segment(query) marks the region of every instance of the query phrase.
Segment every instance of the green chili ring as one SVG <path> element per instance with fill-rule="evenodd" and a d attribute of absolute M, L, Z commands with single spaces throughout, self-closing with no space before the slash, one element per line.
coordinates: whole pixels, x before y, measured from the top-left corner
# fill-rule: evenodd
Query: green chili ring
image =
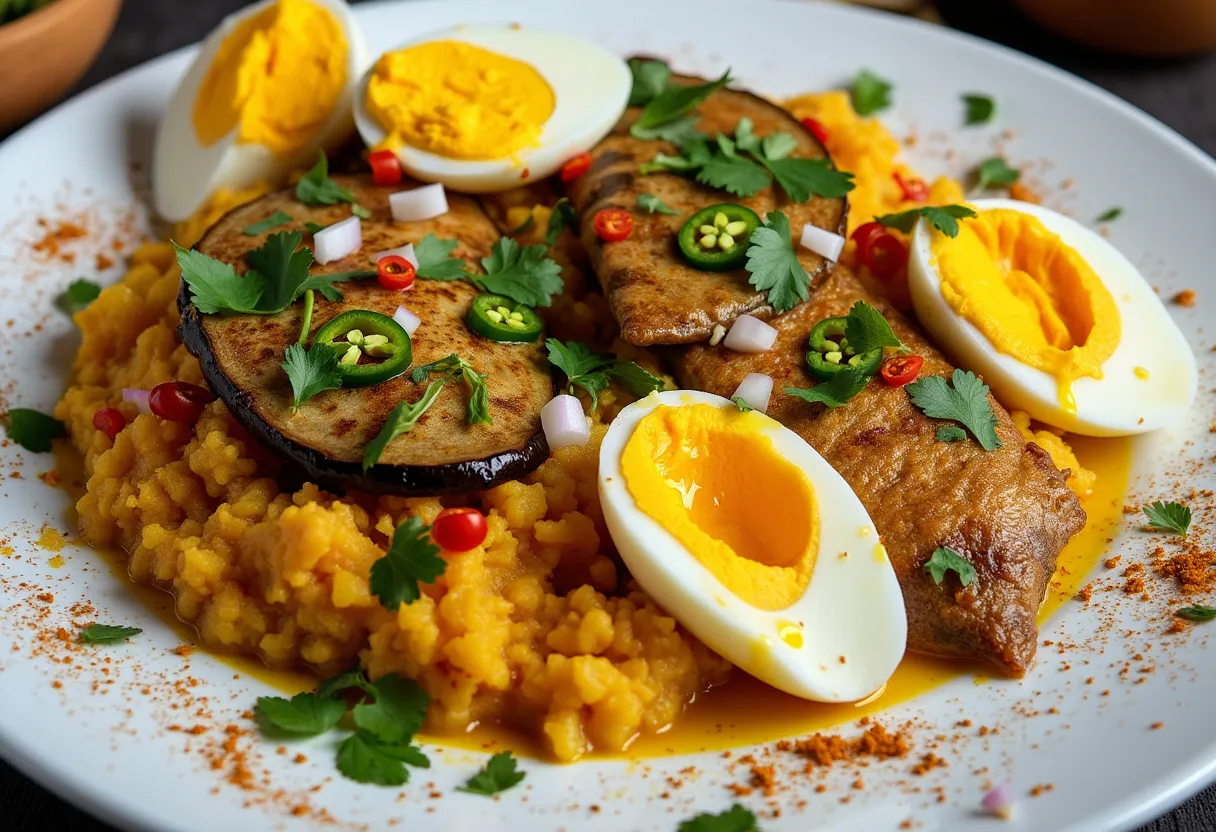
<path fill-rule="evenodd" d="M 847 343 L 847 317 L 830 317 L 819 322 L 812 329 L 808 339 L 808 349 L 806 356 L 809 371 L 818 381 L 826 381 L 845 369 L 856 369 L 868 376 L 877 372 L 883 360 L 883 353 L 881 349 L 872 350 L 858 355 Z"/>
<path fill-rule="evenodd" d="M 492 294 L 482 294 L 474 298 L 466 318 L 466 325 L 473 332 L 496 342 L 534 342 L 543 330 L 543 322 L 531 307 L 518 303 L 504 296 Z"/>
<path fill-rule="evenodd" d="M 412 345 L 410 337 L 401 325 L 391 317 L 368 310 L 351 310 L 336 316 L 319 329 L 314 339 L 313 346 L 334 350 L 339 356 L 339 366 L 343 387 L 361 387 L 375 385 L 404 374 L 412 364 Z"/>
<path fill-rule="evenodd" d="M 753 232 L 762 224 L 759 216 L 749 208 L 733 203 L 722 203 L 705 208 L 695 213 L 681 228 L 678 235 L 678 245 L 686 260 L 697 269 L 709 271 L 724 271 L 741 267 L 746 261 L 748 242 Z"/>

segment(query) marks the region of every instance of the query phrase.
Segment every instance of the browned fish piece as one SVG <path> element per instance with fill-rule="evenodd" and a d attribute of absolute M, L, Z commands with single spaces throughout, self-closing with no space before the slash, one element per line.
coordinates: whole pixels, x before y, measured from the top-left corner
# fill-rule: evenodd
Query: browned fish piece
<path fill-rule="evenodd" d="M 184 282 L 180 299 L 183 341 L 200 360 L 207 380 L 251 432 L 304 468 L 309 477 L 328 486 L 405 494 L 435 494 L 478 490 L 531 473 L 549 454 L 540 426 L 539 411 L 553 396 L 553 384 L 541 344 L 502 344 L 473 334 L 463 322 L 476 290 L 469 282 L 418 280 L 407 293 L 389 292 L 374 279 L 339 283 L 344 300 L 330 303 L 317 295 L 311 334 L 340 312 L 361 308 L 391 316 L 402 304 L 423 321 L 412 337 L 414 367 L 457 353 L 487 376 L 493 425 L 466 423 L 467 388 L 460 382 L 450 382 L 412 430 L 394 439 L 366 475 L 360 467 L 365 446 L 380 430 L 390 412 L 403 400 L 417 401 L 427 384 L 414 384 L 407 375 L 374 386 L 323 392 L 292 413 L 291 387 L 281 364 L 286 348 L 298 338 L 304 306 L 300 301 L 278 315 L 200 315 L 190 302 Z M 392 220 L 386 198 L 401 187 L 385 188 L 370 184 L 370 177 L 333 177 L 374 213 L 362 222 L 363 244 L 357 252 L 338 261 L 311 267 L 314 275 L 375 268 L 374 255 L 431 234 L 461 242 L 452 254 L 474 265 L 501 235 L 474 199 L 449 192 L 449 213 L 426 222 L 398 223 Z M 245 255 L 277 231 L 304 231 L 306 221 L 327 225 L 350 216 L 350 206 L 306 206 L 297 201 L 289 188 L 235 209 L 209 230 L 197 249 L 246 271 Z M 292 217 L 292 223 L 255 236 L 246 236 L 241 230 L 281 209 Z"/>
<path fill-rule="evenodd" d="M 742 313 L 768 319 L 772 314 L 765 295 L 749 286 L 749 273 L 742 269 L 718 273 L 698 270 L 686 264 L 675 239 L 681 226 L 696 211 L 716 203 L 737 202 L 763 215 L 776 208 L 789 216 L 795 246 L 806 222 L 843 235 L 847 200 L 815 197 L 804 203 L 793 203 L 779 188 L 767 187 L 749 198 L 737 198 L 725 191 L 698 184 L 692 178 L 670 173 L 638 174 L 638 166 L 660 153 L 675 154 L 678 148 L 666 142 L 637 140 L 628 132 L 642 108 L 629 108 L 611 133 L 592 150 L 593 163 L 590 171 L 569 184 L 569 195 L 580 216 L 580 234 L 625 340 L 639 346 L 692 343 L 708 340 L 717 325 L 728 327 Z M 778 106 L 746 91 L 728 89 L 716 92 L 701 106 L 698 129 L 712 137 L 719 132 L 732 136 L 741 118 L 751 118 L 758 137 L 786 131 L 799 143 L 790 156 L 801 158 L 826 158 L 827 152 L 798 120 Z M 607 244 L 596 235 L 593 225 L 595 213 L 608 207 L 630 210 L 636 224 L 629 239 Z M 636 206 L 639 194 L 652 194 L 662 200 L 679 215 L 650 214 Z M 799 260 L 812 277 L 820 276 L 828 264 L 819 256 L 799 247 Z M 703 79 L 687 76 L 674 76 L 676 83 L 704 83 Z"/>
<path fill-rule="evenodd" d="M 880 308 L 903 343 L 925 359 L 922 375 L 948 376 L 954 369 L 911 324 L 886 304 L 869 295 L 849 271 L 837 267 L 813 295 L 810 302 L 771 321 L 780 333 L 774 348 L 762 354 L 739 354 L 720 347 L 696 346 L 671 352 L 680 385 L 729 397 L 748 372 L 772 375 L 774 390 L 768 413 L 804 438 L 844 477 L 868 510 L 898 575 L 908 612 L 908 648 L 923 653 L 984 660 L 1012 676 L 1022 676 L 1034 657 L 1037 638 L 1037 615 L 1061 549 L 1085 524 L 1086 514 L 1045 451 L 1023 439 L 1003 408 L 990 398 L 1003 447 L 987 453 L 976 441 L 938 442 L 934 435 L 943 422 L 928 418 L 912 405 L 906 391 L 877 379 L 844 406 L 832 409 L 782 393 L 784 387 L 807 387 L 815 383 L 804 367 L 809 330 L 824 317 L 844 315 L 858 299 Z M 951 572 L 939 586 L 923 566 L 939 545 L 953 548 L 974 565 L 977 578 L 965 589 Z"/>

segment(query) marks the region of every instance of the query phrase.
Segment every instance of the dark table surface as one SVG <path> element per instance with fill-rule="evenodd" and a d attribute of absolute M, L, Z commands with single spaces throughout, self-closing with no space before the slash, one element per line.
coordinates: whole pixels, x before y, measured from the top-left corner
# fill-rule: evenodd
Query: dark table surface
<path fill-rule="evenodd" d="M 955 27 L 1033 54 L 1098 84 L 1166 123 L 1210 154 L 1216 154 L 1216 54 L 1181 60 L 1147 62 L 1097 55 L 1047 35 L 998 1 L 939 0 L 938 6 L 948 23 Z M 199 40 L 227 14 L 250 0 L 126 0 L 117 28 L 97 63 L 80 84 L 81 90 L 156 56 Z M 58 799 L 0 761 L 0 828 L 11 830 L 54 830 L 58 832 L 110 832 L 111 828 Z M 1216 829 L 1216 786 L 1211 787 L 1176 810 L 1142 828 L 1141 832 L 1192 832 Z"/>

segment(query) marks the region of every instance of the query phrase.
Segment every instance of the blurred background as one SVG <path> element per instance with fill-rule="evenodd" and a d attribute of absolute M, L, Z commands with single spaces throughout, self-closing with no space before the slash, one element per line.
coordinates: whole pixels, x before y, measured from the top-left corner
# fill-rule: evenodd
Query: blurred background
<path fill-rule="evenodd" d="M 1012 47 L 1088 79 L 1161 120 L 1209 153 L 1216 153 L 1216 0 L 870 0 L 851 0 L 945 25 Z M 151 58 L 198 41 L 229 13 L 248 4 L 250 0 L 0 0 L 0 139 L 63 98 L 86 89 Z M 0 829 L 66 832 L 111 832 L 109 827 L 73 809 L 0 761 Z M 1216 829 L 1216 787 L 1212 787 L 1175 811 L 1144 827 L 1140 832 L 1195 832 Z"/>

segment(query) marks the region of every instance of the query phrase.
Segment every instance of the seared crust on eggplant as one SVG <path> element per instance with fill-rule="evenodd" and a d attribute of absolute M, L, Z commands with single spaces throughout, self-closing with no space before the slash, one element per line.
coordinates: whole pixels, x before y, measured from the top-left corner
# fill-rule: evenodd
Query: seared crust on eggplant
<path fill-rule="evenodd" d="M 973 440 L 945 444 L 934 439 L 941 422 L 928 418 L 912 405 L 906 392 L 877 379 L 844 406 L 832 409 L 782 393 L 783 388 L 812 386 L 804 361 L 809 330 L 824 317 L 843 315 L 860 299 L 881 310 L 902 342 L 926 360 L 921 375 L 947 376 L 955 369 L 894 309 L 867 293 L 849 271 L 837 267 L 807 303 L 771 321 L 780 333 L 773 349 L 761 354 L 743 354 L 701 345 L 670 352 L 680 386 L 730 396 L 747 373 L 768 373 L 775 381 L 768 414 L 806 439 L 847 481 L 868 510 L 899 578 L 908 612 L 908 648 L 923 653 L 984 660 L 1011 676 L 1022 676 L 1034 657 L 1037 639 L 1037 615 L 1061 549 L 1085 524 L 1086 514 L 1044 450 L 1025 442 L 1004 409 L 990 397 L 1003 447 L 987 453 Z M 965 589 L 952 572 L 936 585 L 924 566 L 938 546 L 952 547 L 975 566 L 976 579 Z"/>
<path fill-rule="evenodd" d="M 716 325 L 727 327 L 742 313 L 768 319 L 773 313 L 764 293 L 755 291 L 748 282 L 749 274 L 743 268 L 719 273 L 698 270 L 687 264 L 676 243 L 678 230 L 695 211 L 717 203 L 737 202 L 761 214 L 777 209 L 789 216 L 795 246 L 806 222 L 836 233 L 844 234 L 847 200 L 815 197 L 805 203 L 793 203 L 780 188 L 768 187 L 747 198 L 737 198 L 725 191 L 698 184 L 692 178 L 671 173 L 639 174 L 638 166 L 653 159 L 658 153 L 675 154 L 679 149 L 667 142 L 638 140 L 628 130 L 642 110 L 629 108 L 612 132 L 592 150 L 592 169 L 569 185 L 569 195 L 580 216 L 580 234 L 626 342 L 641 346 L 693 343 L 710 339 Z M 715 93 L 701 106 L 698 129 L 712 137 L 721 132 L 732 136 L 741 117 L 751 118 L 757 136 L 787 131 L 798 140 L 792 157 L 823 158 L 828 153 L 797 119 L 775 104 L 742 90 L 726 89 Z M 629 239 L 605 244 L 594 231 L 594 214 L 607 207 L 630 210 L 636 223 Z M 636 206 L 639 194 L 653 194 L 680 214 L 676 215 L 650 214 Z M 822 257 L 798 247 L 799 260 L 813 279 L 822 275 L 828 264 Z M 675 75 L 675 83 L 703 83 L 705 79 Z"/>
<path fill-rule="evenodd" d="M 555 392 L 541 344 L 500 344 L 470 332 L 463 321 L 477 289 L 465 281 L 418 280 L 408 293 L 389 292 L 372 279 L 337 284 L 345 298 L 331 303 L 317 295 L 310 336 L 338 313 L 361 308 L 391 316 L 402 304 L 423 320 L 412 338 L 414 367 L 457 353 L 487 376 L 493 424 L 466 424 L 467 389 L 461 381 L 450 382 L 412 430 L 391 441 L 377 464 L 364 474 L 361 464 L 364 447 L 380 430 L 390 412 L 403 400 L 416 401 L 426 388 L 404 376 L 374 386 L 323 392 L 293 412 L 291 387 L 281 365 L 286 347 L 297 340 L 304 315 L 301 301 L 277 315 L 201 315 L 191 302 L 184 281 L 179 299 L 182 315 L 181 338 L 198 360 L 209 383 L 247 429 L 302 468 L 311 479 L 327 487 L 413 495 L 429 495 L 480 490 L 530 473 L 549 455 L 538 414 Z M 449 193 L 450 212 L 427 222 L 397 223 L 390 218 L 387 195 L 402 188 L 375 187 L 365 177 L 335 177 L 354 194 L 374 215 L 362 222 L 363 244 L 357 252 L 339 261 L 312 267 L 312 275 L 375 268 L 375 254 L 421 239 L 428 233 L 461 241 L 453 255 L 473 264 L 488 253 L 500 234 L 473 198 Z M 350 206 L 306 206 L 297 201 L 289 188 L 236 209 L 216 224 L 197 246 L 199 251 L 246 271 L 245 255 L 277 231 L 303 230 L 307 221 L 328 225 L 350 215 Z M 291 224 L 254 236 L 245 236 L 241 230 L 281 209 L 293 218 Z"/>

